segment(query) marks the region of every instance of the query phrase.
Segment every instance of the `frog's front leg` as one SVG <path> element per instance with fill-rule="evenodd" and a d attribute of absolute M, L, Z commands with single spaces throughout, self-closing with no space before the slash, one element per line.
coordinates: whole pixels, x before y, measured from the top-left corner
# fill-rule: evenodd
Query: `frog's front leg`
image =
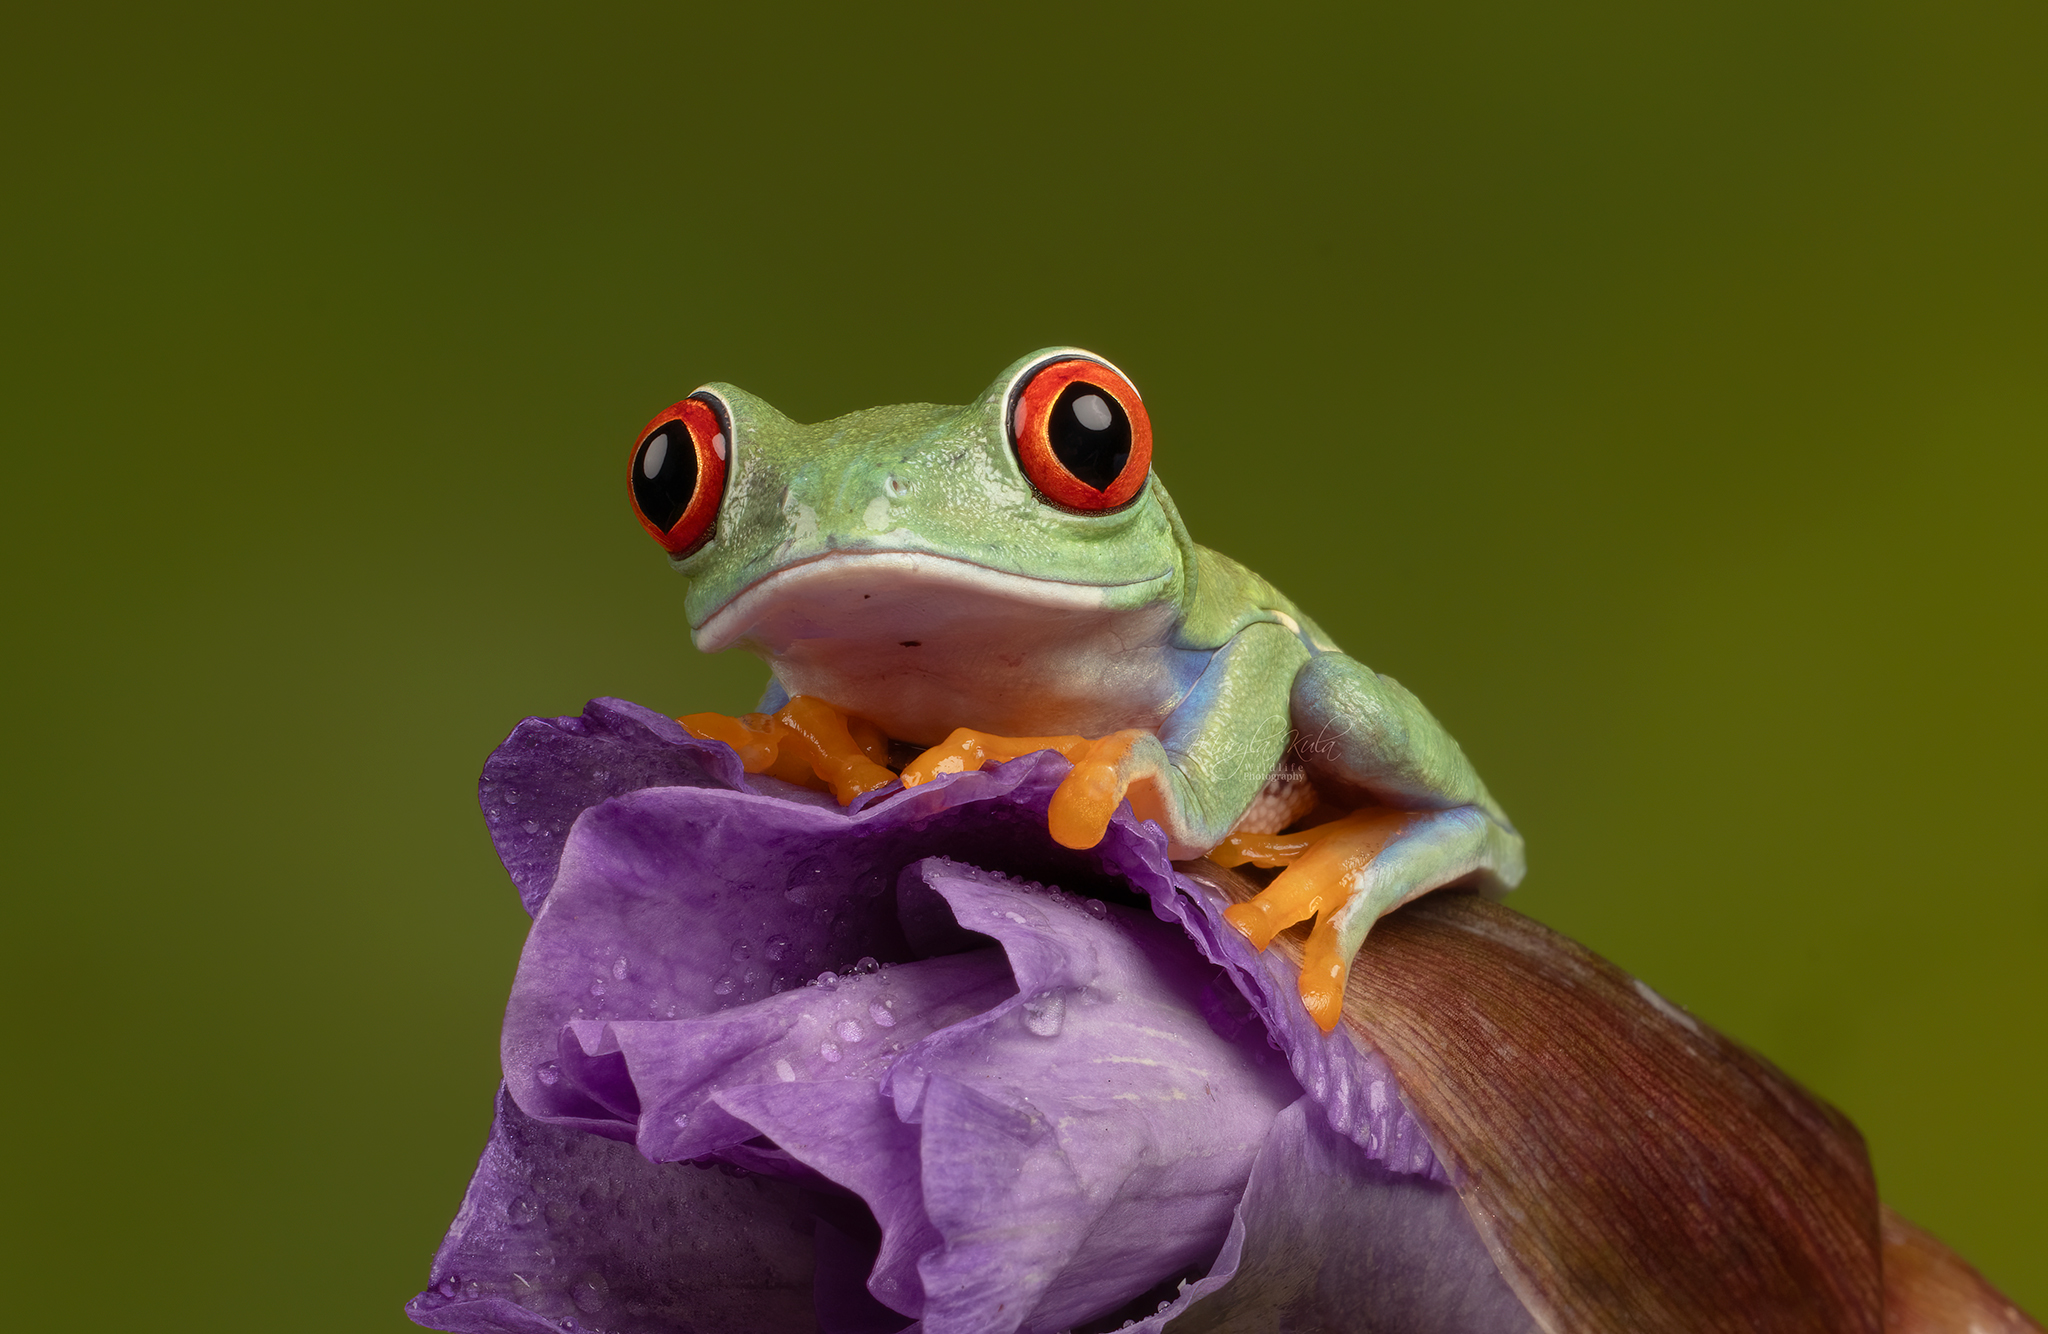
<path fill-rule="evenodd" d="M 1255 622 L 1213 653 L 1195 682 L 1156 731 L 1132 728 L 1101 737 L 1003 737 L 962 728 L 903 769 L 904 786 L 915 787 L 936 776 L 1040 750 L 1057 750 L 1074 764 L 1050 800 L 1048 827 L 1056 842 L 1079 849 L 1097 846 L 1119 806 L 1127 797 L 1137 818 L 1155 822 L 1167 836 L 1174 859 L 1197 858 L 1224 838 L 1259 796 L 1287 747 L 1290 681 L 1308 655 L 1295 635 L 1276 624 Z"/>
<path fill-rule="evenodd" d="M 1201 856 L 1225 838 L 1262 792 L 1287 749 L 1289 686 L 1308 654 L 1295 634 L 1277 624 L 1260 621 L 1244 628 L 1213 655 L 1204 671 L 1155 733 L 1142 730 L 1119 732 L 1094 743 L 1055 792 L 1047 817 L 1054 839 L 1070 847 L 1090 848 L 1100 841 L 1119 803 L 1127 797 L 1137 818 L 1155 821 L 1168 838 L 1170 856 L 1178 860 Z"/>
<path fill-rule="evenodd" d="M 1349 817 L 1297 836 L 1237 836 L 1210 855 L 1229 866 L 1248 861 L 1288 867 L 1263 893 L 1226 911 L 1227 918 L 1262 950 L 1280 930 L 1315 916 L 1299 983 L 1305 1006 L 1326 1032 L 1340 1017 L 1349 967 L 1375 920 L 1426 892 L 1460 881 L 1498 890 L 1512 887 L 1523 874 L 1522 840 L 1449 735 L 1409 691 L 1339 652 L 1315 656 L 1295 677 L 1292 696 L 1297 752 L 1324 791 L 1372 803 Z"/>

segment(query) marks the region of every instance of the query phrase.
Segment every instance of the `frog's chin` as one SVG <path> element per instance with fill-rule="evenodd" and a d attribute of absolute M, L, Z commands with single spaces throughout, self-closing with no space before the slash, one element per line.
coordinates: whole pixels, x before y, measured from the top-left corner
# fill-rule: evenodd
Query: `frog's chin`
<path fill-rule="evenodd" d="M 748 587 L 695 628 L 695 643 L 709 653 L 739 644 L 764 657 L 789 693 L 817 695 L 850 712 L 870 718 L 898 739 L 931 745 L 960 725 L 1013 735 L 1102 734 L 1127 726 L 1156 726 L 1179 692 L 1168 646 L 1174 624 L 1170 569 L 1122 584 L 1094 585 L 1028 577 L 926 552 L 835 552 L 777 571 Z"/>

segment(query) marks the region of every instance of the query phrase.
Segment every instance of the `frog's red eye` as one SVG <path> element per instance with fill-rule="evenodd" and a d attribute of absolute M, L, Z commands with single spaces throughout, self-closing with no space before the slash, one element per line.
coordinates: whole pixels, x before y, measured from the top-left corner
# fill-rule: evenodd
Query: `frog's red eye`
<path fill-rule="evenodd" d="M 1029 374 L 1013 393 L 1009 429 L 1019 462 L 1029 480 L 1046 499 L 1070 509 L 1093 512 L 1115 509 L 1134 499 L 1150 473 L 1151 431 L 1146 411 L 1134 387 L 1120 373 L 1097 361 L 1075 358 L 1050 362 Z"/>
<path fill-rule="evenodd" d="M 634 509 L 644 526 L 672 555 L 685 555 L 708 540 L 723 495 L 729 454 L 729 432 L 718 405 L 692 396 L 659 413 L 642 432 L 633 451 L 629 489 Z"/>

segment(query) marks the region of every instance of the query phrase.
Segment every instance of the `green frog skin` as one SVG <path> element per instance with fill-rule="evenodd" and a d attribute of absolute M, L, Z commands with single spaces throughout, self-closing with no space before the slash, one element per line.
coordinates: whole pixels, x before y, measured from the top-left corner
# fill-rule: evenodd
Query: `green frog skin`
<path fill-rule="evenodd" d="M 1164 831 L 1175 859 L 1202 857 L 1235 833 L 1273 833 L 1316 808 L 1378 812 L 1374 831 L 1320 871 L 1324 889 L 1307 897 L 1337 964 L 1336 986 L 1374 920 L 1417 895 L 1454 883 L 1500 892 L 1522 877 L 1522 841 L 1452 738 L 1409 691 L 1341 652 L 1310 618 L 1257 574 L 1194 541 L 1152 468 L 1150 420 L 1134 387 L 1113 365 L 1090 353 L 1058 347 L 1019 359 L 967 406 L 910 404 L 869 409 L 806 426 L 732 385 L 708 384 L 655 418 L 635 441 L 631 491 L 636 512 L 687 581 L 683 606 L 699 650 L 747 649 L 774 674 L 762 711 L 811 696 L 917 747 L 937 747 L 962 728 L 1003 738 L 1105 738 L 1055 795 L 1053 835 L 1071 846 L 1093 846 L 1121 798 Z"/>

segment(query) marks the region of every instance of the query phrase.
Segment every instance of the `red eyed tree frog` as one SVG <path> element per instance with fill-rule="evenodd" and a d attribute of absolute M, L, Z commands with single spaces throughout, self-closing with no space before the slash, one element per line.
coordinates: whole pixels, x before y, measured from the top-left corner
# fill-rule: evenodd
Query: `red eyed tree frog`
<path fill-rule="evenodd" d="M 908 787 L 945 773 L 1050 747 L 1074 762 L 1048 812 L 1051 836 L 1070 847 L 1094 847 L 1121 801 L 1165 832 L 1173 857 L 1288 867 L 1258 898 L 1229 909 L 1232 922 L 1263 950 L 1277 932 L 1314 916 L 1301 983 L 1304 1004 L 1327 1032 L 1338 1020 L 1349 966 L 1373 921 L 1409 899 L 1454 882 L 1506 890 L 1523 875 L 1522 841 L 1452 738 L 1409 691 L 1341 652 L 1312 620 L 1258 575 L 1193 541 L 1152 467 L 1152 431 L 1142 398 L 1121 371 L 1094 354 L 1061 347 L 1023 357 L 968 406 L 883 406 L 804 426 L 732 385 L 709 384 L 662 412 L 635 438 L 629 487 L 635 511 L 688 581 L 684 608 L 701 651 L 743 646 L 766 660 L 774 677 L 758 715 L 685 717 L 692 732 L 733 742 L 750 770 L 831 785 L 842 799 L 900 779 L 885 767 L 890 741 L 923 750 L 899 775 Z"/>

